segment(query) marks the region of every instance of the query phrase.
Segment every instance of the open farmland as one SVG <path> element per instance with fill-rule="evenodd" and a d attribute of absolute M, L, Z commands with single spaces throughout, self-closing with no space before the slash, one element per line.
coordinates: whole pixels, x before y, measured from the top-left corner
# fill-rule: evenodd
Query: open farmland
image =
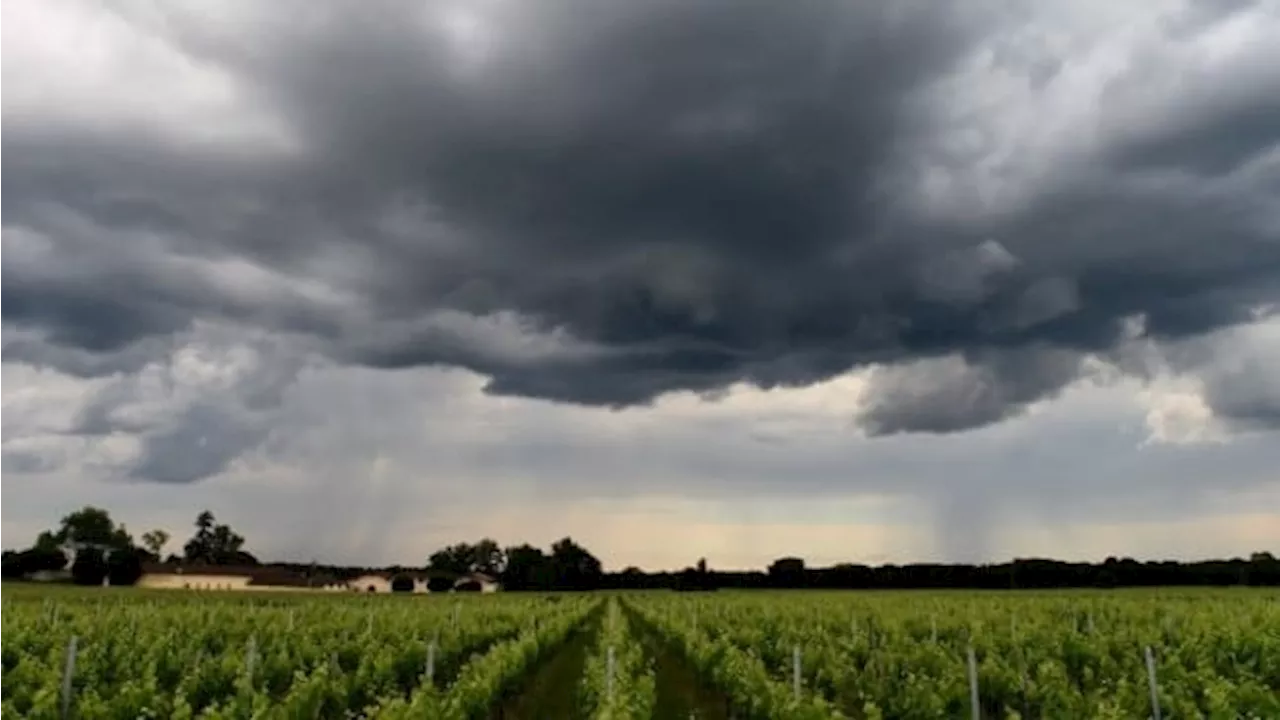
<path fill-rule="evenodd" d="M 1155 699 L 1163 718 L 1280 718 L 1280 593 L 1260 589 L 1043 592 L 743 592 L 384 597 L 52 590 L 6 586 L 3 601 L 3 717 L 59 718 L 64 707 L 77 718 L 413 718 L 564 717 L 907 718 L 970 717 L 975 698 L 982 718 L 1138 718 L 1152 716 L 1151 670 L 1156 677 Z M 64 689 L 72 637 L 75 648 L 69 683 Z"/>

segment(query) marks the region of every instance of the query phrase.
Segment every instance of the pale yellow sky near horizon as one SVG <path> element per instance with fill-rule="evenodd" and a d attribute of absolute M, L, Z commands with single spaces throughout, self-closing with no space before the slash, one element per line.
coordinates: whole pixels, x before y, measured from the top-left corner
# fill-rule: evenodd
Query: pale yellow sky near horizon
<path fill-rule="evenodd" d="M 709 507 L 724 515 L 733 515 L 733 502 L 690 501 L 667 497 L 558 506 L 556 513 L 530 505 L 490 512 L 449 523 L 449 529 L 467 528 L 464 537 L 432 526 L 395 534 L 394 546 L 403 549 L 367 559 L 315 557 L 322 563 L 382 565 L 422 563 L 430 550 L 414 553 L 410 548 L 436 548 L 462 539 L 497 538 L 506 546 L 526 542 L 545 548 L 561 536 L 570 536 L 590 550 L 613 572 L 634 564 L 646 570 L 679 570 L 705 557 L 711 567 L 724 570 L 764 569 L 774 558 L 800 556 L 812 567 L 847 562 L 873 565 L 947 561 L 946 553 L 927 524 L 799 522 L 707 520 Z M 1143 560 L 1227 558 L 1280 547 L 1280 513 L 1232 512 L 1176 521 L 1085 523 L 1050 528 L 1035 522 L 1008 524 L 993 535 L 997 562 L 1017 557 L 1046 557 L 1070 561 L 1100 561 L 1109 555 L 1130 556 Z M 5 538 L 34 536 L 34 530 L 53 523 L 5 521 Z M 126 509 L 115 513 L 137 535 L 152 525 Z M 188 522 L 166 527 L 174 535 L 168 551 L 179 551 Z M 1280 484 L 1269 493 L 1256 493 L 1260 506 L 1280 506 Z M 828 499 L 793 504 L 793 512 L 812 507 L 817 515 L 832 504 Z M 261 560 L 307 561 L 313 558 L 289 552 L 279 557 L 263 552 Z M 237 528 L 250 537 L 249 550 L 255 550 L 253 529 Z M 28 531 L 9 533 L 14 525 Z M 842 506 L 857 507 L 856 500 Z"/>

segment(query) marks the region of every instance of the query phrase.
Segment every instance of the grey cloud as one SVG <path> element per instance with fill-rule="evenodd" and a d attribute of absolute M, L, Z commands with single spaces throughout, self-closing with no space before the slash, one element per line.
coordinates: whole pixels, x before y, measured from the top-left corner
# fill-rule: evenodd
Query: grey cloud
<path fill-rule="evenodd" d="M 261 442 L 263 431 L 252 423 L 243 422 L 223 409 L 203 404 L 197 404 L 184 411 L 176 421 L 159 433 L 145 436 L 140 457 L 131 470 L 131 476 L 156 482 L 185 483 L 199 480 L 221 473 L 231 461 Z"/>
<path fill-rule="evenodd" d="M 166 357 L 159 357 L 140 373 L 118 375 L 95 391 L 84 403 L 66 434 L 85 437 L 102 437 L 120 433 L 138 437 L 139 453 L 117 471 L 124 477 L 162 483 L 189 483 L 220 474 L 236 459 L 263 443 L 271 433 L 271 422 L 286 393 L 306 364 L 306 357 L 285 338 L 267 339 L 205 324 L 182 336 L 183 344 Z"/>
<path fill-rule="evenodd" d="M 861 422 L 874 435 L 911 431 L 951 432 L 980 424 L 994 423 L 1022 410 L 1028 403 L 1056 392 L 1078 376 L 1080 357 L 1072 352 L 1030 348 L 967 359 L 959 357 L 895 366 L 877 371 L 872 377 Z"/>
<path fill-rule="evenodd" d="M 238 81 L 247 99 L 294 134 L 298 150 L 229 153 L 149 142 L 143 132 L 4 114 L 5 245 L 4 332 L 24 331 L 14 356 L 90 374 L 137 363 L 111 360 L 210 319 L 292 334 L 338 362 L 384 368 L 441 365 L 466 367 L 489 377 L 488 392 L 598 405 L 637 405 L 674 390 L 714 393 L 739 380 L 766 387 L 807 385 L 858 367 L 880 364 L 863 421 L 872 433 L 960 430 L 1009 418 L 1077 378 L 1084 354 L 1115 352 L 1133 318 L 1142 317 L 1152 338 L 1173 341 L 1240 322 L 1257 305 L 1280 298 L 1280 225 L 1273 206 L 1280 170 L 1259 160 L 1275 148 L 1275 76 L 1254 62 L 1207 111 L 1143 120 L 1153 127 L 1114 128 L 1085 167 L 1063 162 L 1051 184 L 1027 183 L 1023 203 L 957 221 L 916 209 L 903 164 L 981 165 L 987 158 L 925 152 L 943 132 L 920 99 L 1001 31 L 1037 20 L 1038 4 L 898 2 L 566 2 L 469 6 L 490 35 L 465 47 L 441 28 L 450 6 L 328 7 L 304 24 L 287 4 L 243 6 L 222 17 L 198 17 L 168 5 L 157 16 L 120 15 Z M 1048 84 L 1075 59 L 1028 52 L 995 59 Z M 1199 8 L 1169 24 L 1171 43 L 1233 17 Z M 1257 3 L 1232 10 L 1280 28 L 1274 4 Z M 222 420 L 201 410 L 190 423 L 226 430 Z M 195 436 L 183 431 L 155 436 L 188 445 Z M 226 454 L 244 444 L 236 429 L 227 433 Z M 1129 80 L 1161 71 L 1157 62 L 1136 68 Z M 1219 79 L 1201 76 L 1194 91 L 1205 94 Z"/>
<path fill-rule="evenodd" d="M 64 459 L 60 454 L 52 453 L 45 449 L 21 449 L 5 447 L 1 456 L 3 472 L 21 475 L 49 472 L 55 470 L 62 465 Z"/>
<path fill-rule="evenodd" d="M 1247 332 L 1234 332 L 1223 342 L 1214 345 L 1206 357 L 1200 353 L 1192 353 L 1192 359 L 1199 355 L 1199 365 L 1193 365 L 1191 372 L 1202 377 L 1205 402 L 1216 415 L 1235 427 L 1251 430 L 1280 430 L 1280 374 L 1276 370 L 1280 365 L 1280 332 L 1273 326 L 1262 325 Z"/>

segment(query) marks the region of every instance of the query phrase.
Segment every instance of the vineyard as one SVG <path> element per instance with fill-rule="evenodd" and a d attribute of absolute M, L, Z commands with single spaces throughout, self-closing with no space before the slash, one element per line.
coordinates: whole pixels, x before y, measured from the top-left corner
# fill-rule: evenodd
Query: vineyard
<path fill-rule="evenodd" d="M 1237 589 L 1030 593 L 939 592 L 935 593 L 777 592 L 391 596 L 44 590 L 6 586 L 3 598 L 3 718 L 690 718 L 970 718 L 1280 718 L 1280 592 Z"/>

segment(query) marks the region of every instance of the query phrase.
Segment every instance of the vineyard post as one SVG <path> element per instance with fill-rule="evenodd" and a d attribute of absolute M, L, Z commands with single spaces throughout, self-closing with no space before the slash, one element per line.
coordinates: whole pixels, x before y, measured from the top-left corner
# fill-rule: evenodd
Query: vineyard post
<path fill-rule="evenodd" d="M 459 618 L 461 606 L 461 602 L 455 601 L 453 616 L 452 621 L 455 628 L 459 625 Z"/>
<path fill-rule="evenodd" d="M 608 703 L 612 704 L 613 698 L 614 679 L 615 667 L 615 653 L 614 648 L 611 644 L 607 649 L 606 680 L 606 698 Z"/>
<path fill-rule="evenodd" d="M 69 640 L 66 652 L 66 657 L 61 689 L 61 718 L 65 720 L 70 717 L 72 694 L 72 683 L 75 667 L 77 648 L 77 638 L 73 634 Z"/>
<path fill-rule="evenodd" d="M 252 634 L 249 638 L 246 651 L 246 671 L 249 682 L 252 683 L 253 681 L 257 656 L 256 639 Z"/>
<path fill-rule="evenodd" d="M 971 717 L 974 720 L 978 720 L 981 715 L 976 656 L 972 645 L 969 645 L 967 651 L 968 675 L 970 689 Z"/>
<path fill-rule="evenodd" d="M 1153 720 L 1161 720 L 1161 711 L 1159 701 L 1157 675 L 1155 662 L 1152 650 L 1150 646 L 1145 646 L 1144 652 L 1147 671 Z"/>
<path fill-rule="evenodd" d="M 801 695 L 801 653 L 799 645 L 795 645 L 793 649 L 793 693 L 797 701 Z"/>
<path fill-rule="evenodd" d="M 937 626 L 936 615 L 931 615 L 931 642 L 936 644 L 938 639 Z"/>
<path fill-rule="evenodd" d="M 436 647 L 436 643 L 433 639 L 428 645 L 427 650 L 426 673 L 428 683 L 433 682 L 434 678 Z"/>
<path fill-rule="evenodd" d="M 288 631 L 292 632 L 294 628 L 294 611 L 291 607 L 288 617 L 288 622 L 287 627 Z"/>

